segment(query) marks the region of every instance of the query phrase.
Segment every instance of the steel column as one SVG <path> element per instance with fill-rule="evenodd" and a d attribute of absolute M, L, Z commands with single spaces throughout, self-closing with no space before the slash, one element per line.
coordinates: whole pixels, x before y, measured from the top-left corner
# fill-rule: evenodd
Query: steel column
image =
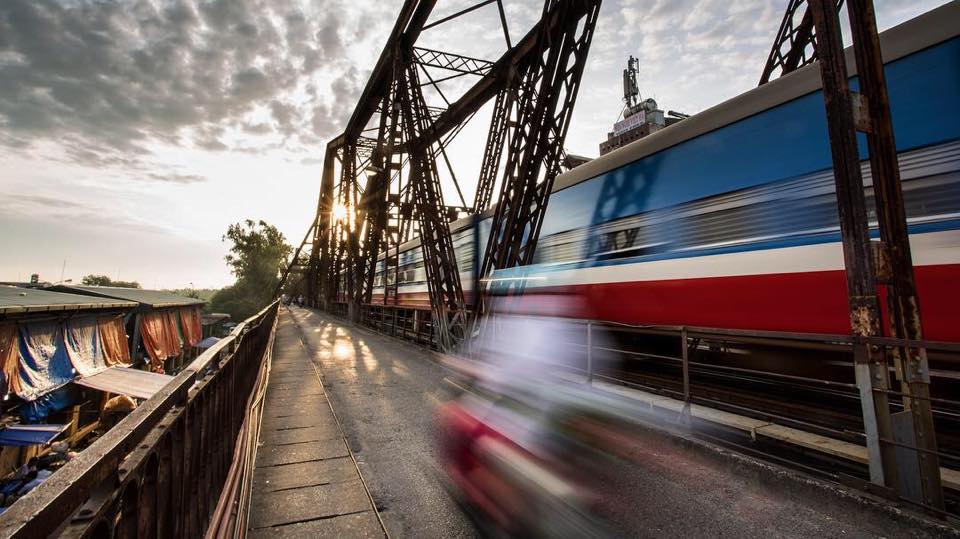
<path fill-rule="evenodd" d="M 854 98 L 849 88 L 839 19 L 831 0 L 809 0 L 816 34 L 833 165 L 844 257 L 852 332 L 855 337 L 873 337 L 881 335 L 880 304 L 877 295 L 876 274 L 871 246 L 863 180 L 861 173 L 854 118 Z M 896 488 L 898 483 L 894 448 L 880 442 L 880 438 L 893 439 L 893 434 L 887 396 L 883 391 L 889 390 L 889 376 L 883 349 L 859 341 L 854 346 L 855 372 L 862 405 L 871 479 L 876 484 Z"/>
<path fill-rule="evenodd" d="M 455 349 L 465 336 L 466 314 L 464 297 L 448 222 L 438 212 L 444 206 L 434 155 L 422 144 L 410 145 L 411 182 L 420 225 L 420 240 L 433 314 L 434 331 L 438 346 L 443 351 Z M 410 63 L 405 77 L 398 77 L 398 93 L 402 107 L 407 140 L 415 139 L 429 126 L 430 120 L 421 92 L 416 66 Z"/>
<path fill-rule="evenodd" d="M 915 452 L 919 463 L 922 494 L 922 503 L 943 510 L 943 497 L 929 389 L 930 377 L 926 349 L 916 344 L 923 340 L 919 301 L 917 295 L 902 188 L 881 50 L 872 0 L 850 0 L 847 5 L 860 84 L 861 106 L 869 122 L 862 122 L 867 137 L 875 199 L 881 242 L 878 246 L 889 263 L 889 278 L 881 282 L 886 286 L 891 336 L 904 339 L 904 345 L 892 349 L 904 393 L 910 396 L 903 399 L 905 408 L 911 412 L 915 446 L 923 450 Z"/>
<path fill-rule="evenodd" d="M 326 308 L 328 297 L 326 293 L 329 287 L 329 270 L 331 255 L 330 251 L 331 247 L 330 237 L 336 155 L 340 138 L 328 144 L 324 158 L 315 234 L 311 251 L 310 268 L 308 272 L 307 286 L 308 298 L 314 305 Z"/>

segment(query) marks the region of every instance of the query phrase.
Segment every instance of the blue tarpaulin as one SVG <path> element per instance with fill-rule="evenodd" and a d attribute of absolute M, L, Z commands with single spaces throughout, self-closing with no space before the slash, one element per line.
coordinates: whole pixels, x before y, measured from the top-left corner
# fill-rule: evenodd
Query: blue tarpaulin
<path fill-rule="evenodd" d="M 49 443 L 68 427 L 68 425 L 58 424 L 44 424 L 40 425 L 13 425 L 0 430 L 0 446 L 20 446 L 41 445 Z"/>
<path fill-rule="evenodd" d="M 200 349 L 206 349 L 211 347 L 219 341 L 220 339 L 216 337 L 211 336 L 204 339 L 200 341 L 195 346 Z"/>
<path fill-rule="evenodd" d="M 20 354 L 21 360 L 19 364 L 21 386 L 19 396 L 25 400 L 32 401 L 56 388 L 68 383 L 74 378 L 75 374 L 64 343 L 62 327 L 53 321 L 24 324 L 20 325 Z"/>
<path fill-rule="evenodd" d="M 75 370 L 82 376 L 91 376 L 108 368 L 99 336 L 97 318 L 93 317 L 78 318 L 69 320 L 64 325 L 63 334 L 68 356 Z"/>
<path fill-rule="evenodd" d="M 78 401 L 77 391 L 70 385 L 68 385 L 54 390 L 31 401 L 24 402 L 17 408 L 22 421 L 26 423 L 39 423 L 45 421 L 50 414 L 63 410 L 70 406 Z"/>

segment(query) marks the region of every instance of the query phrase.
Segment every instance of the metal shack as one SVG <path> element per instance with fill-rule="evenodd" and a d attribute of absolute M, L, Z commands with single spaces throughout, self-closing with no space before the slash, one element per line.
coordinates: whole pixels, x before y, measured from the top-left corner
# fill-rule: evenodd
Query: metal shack
<path fill-rule="evenodd" d="M 136 306 L 126 322 L 127 333 L 130 337 L 130 354 L 136 366 L 148 363 L 151 371 L 170 374 L 175 373 L 198 353 L 195 345 L 202 339 L 201 312 L 204 301 L 200 299 L 180 296 L 164 291 L 114 287 L 59 285 L 51 289 L 75 294 L 135 302 Z"/>
<path fill-rule="evenodd" d="M 131 363 L 123 316 L 136 309 L 136 303 L 118 299 L 92 297 L 40 289 L 0 286 L 0 372 L 2 388 L 2 414 L 0 421 L 0 473 L 5 473 L 25 459 L 37 454 L 37 449 L 67 430 L 69 439 L 78 439 L 90 431 L 88 425 L 95 425 L 96 411 L 81 419 L 79 412 L 82 391 L 73 383 Z M 54 425 L 37 425 L 51 420 Z"/>
<path fill-rule="evenodd" d="M 126 299 L 77 294 L 48 289 L 0 286 L 0 379 L 2 394 L 0 421 L 0 512 L 48 477 L 77 451 L 82 451 L 90 441 L 108 430 L 141 401 L 151 397 L 173 378 L 139 369 L 132 359 L 127 327 L 135 324 L 140 303 Z"/>
<path fill-rule="evenodd" d="M 4 401 L 9 402 L 14 396 L 25 401 L 20 414 L 25 420 L 33 422 L 43 420 L 50 413 L 65 407 L 66 392 L 58 391 L 76 378 L 91 375 L 117 364 L 130 364 L 130 359 L 123 316 L 136 308 L 136 303 L 119 299 L 91 297 L 47 290 L 0 286 L 0 364 L 2 368 Z"/>

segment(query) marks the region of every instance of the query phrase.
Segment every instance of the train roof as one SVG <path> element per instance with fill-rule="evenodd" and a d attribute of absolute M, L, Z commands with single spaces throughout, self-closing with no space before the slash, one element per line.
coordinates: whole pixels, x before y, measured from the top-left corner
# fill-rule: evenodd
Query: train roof
<path fill-rule="evenodd" d="M 737 96 L 593 160 L 557 177 L 552 192 L 564 189 L 704 134 L 721 128 L 779 105 L 821 89 L 822 85 L 818 64 L 813 63 Z M 955 0 L 880 33 L 880 39 L 884 63 L 888 63 L 960 35 L 960 1 Z M 845 52 L 848 69 L 855 76 L 857 67 L 852 48 L 847 48 Z"/>
<path fill-rule="evenodd" d="M 565 189 L 679 144 L 821 89 L 822 85 L 818 64 L 816 62 L 739 95 L 588 162 L 558 176 L 550 193 Z M 880 33 L 881 48 L 884 62 L 888 63 L 956 37 L 960 34 L 960 0 L 954 0 Z M 450 231 L 455 233 L 472 225 L 476 217 L 471 216 L 451 222 Z M 856 64 L 852 47 L 845 50 L 846 60 L 851 76 L 856 74 Z M 420 245 L 420 238 L 415 238 L 399 246 L 398 251 L 403 252 Z M 491 208 L 482 213 L 481 218 L 491 217 L 495 209 Z"/>

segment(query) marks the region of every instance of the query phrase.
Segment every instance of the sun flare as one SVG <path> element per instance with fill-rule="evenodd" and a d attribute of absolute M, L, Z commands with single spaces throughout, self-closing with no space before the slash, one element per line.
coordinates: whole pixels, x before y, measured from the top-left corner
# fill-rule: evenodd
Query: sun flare
<path fill-rule="evenodd" d="M 335 221 L 342 221 L 346 219 L 348 214 L 348 208 L 343 205 L 338 203 L 333 206 L 332 212 L 332 216 Z"/>

